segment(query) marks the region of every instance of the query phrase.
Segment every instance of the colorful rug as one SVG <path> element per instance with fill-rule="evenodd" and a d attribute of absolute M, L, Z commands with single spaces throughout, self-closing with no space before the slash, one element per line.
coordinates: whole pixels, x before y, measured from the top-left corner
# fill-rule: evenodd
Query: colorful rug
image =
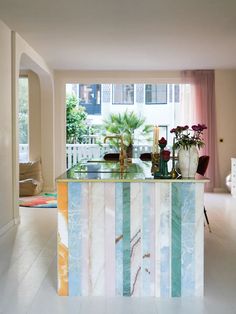
<path fill-rule="evenodd" d="M 57 194 L 55 193 L 45 193 L 35 196 L 25 197 L 21 197 L 19 201 L 19 206 L 24 207 L 44 208 L 57 208 Z"/>

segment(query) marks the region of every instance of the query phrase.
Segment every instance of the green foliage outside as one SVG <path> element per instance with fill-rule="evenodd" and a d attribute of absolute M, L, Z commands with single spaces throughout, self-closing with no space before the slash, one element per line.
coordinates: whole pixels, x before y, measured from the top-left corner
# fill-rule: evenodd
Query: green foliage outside
<path fill-rule="evenodd" d="M 66 102 L 66 126 L 67 142 L 68 144 L 83 143 L 83 136 L 89 134 L 89 128 L 86 122 L 87 116 L 87 114 L 84 107 L 79 105 L 79 101 L 78 100 L 74 95 L 71 95 L 67 97 Z"/>
<path fill-rule="evenodd" d="M 145 118 L 136 114 L 132 111 L 127 111 L 127 109 L 124 113 L 112 114 L 110 114 L 108 118 L 104 121 L 104 126 L 106 131 L 111 134 L 118 134 L 123 135 L 124 140 L 124 144 L 126 148 L 126 149 L 134 144 L 134 131 L 139 129 L 140 132 L 142 136 L 144 136 L 143 135 L 147 137 L 149 136 L 151 131 L 152 131 L 152 126 L 144 125 L 145 121 Z M 114 147 L 118 148 L 119 146 L 119 141 L 115 139 L 110 141 L 110 142 Z"/>
<path fill-rule="evenodd" d="M 28 142 L 28 78 L 19 78 L 19 117 L 18 115 L 19 121 L 19 143 L 22 144 L 27 144 Z"/>

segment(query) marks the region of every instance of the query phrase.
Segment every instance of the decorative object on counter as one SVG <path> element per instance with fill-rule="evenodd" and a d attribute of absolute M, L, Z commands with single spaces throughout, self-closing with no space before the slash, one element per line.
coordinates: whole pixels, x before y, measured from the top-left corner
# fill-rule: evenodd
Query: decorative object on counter
<path fill-rule="evenodd" d="M 167 154 L 165 152 L 164 148 L 165 148 L 167 144 L 167 140 L 163 137 L 157 142 L 159 143 L 160 151 L 158 164 L 159 166 L 159 170 L 155 172 L 154 173 L 154 178 L 157 179 L 162 179 L 170 178 L 168 175 L 168 168 L 165 167 L 167 167 L 167 163 L 169 159 L 168 160 L 164 160 L 163 157 L 167 158 Z M 169 155 L 169 150 L 168 153 Z"/>
<path fill-rule="evenodd" d="M 204 139 L 202 138 L 203 130 L 208 128 L 203 124 L 195 125 L 192 125 L 191 129 L 188 125 L 184 126 L 178 126 L 170 131 L 170 132 L 175 134 L 176 140 L 175 139 L 174 149 L 178 149 L 179 169 L 180 167 L 181 174 L 183 178 L 194 178 L 197 171 L 199 155 L 198 153 L 198 149 L 204 146 Z"/>
<path fill-rule="evenodd" d="M 162 178 L 165 179 L 171 179 L 171 175 L 168 171 L 168 166 L 167 164 L 170 159 L 170 151 L 168 150 L 163 149 L 161 153 L 161 157 L 162 171 Z"/>
<path fill-rule="evenodd" d="M 157 154 L 159 150 L 158 144 L 159 138 L 159 128 L 158 126 L 154 126 L 153 129 L 153 146 L 152 151 L 153 155 Z"/>
<path fill-rule="evenodd" d="M 159 170 L 160 154 L 156 152 L 157 153 L 151 153 L 151 159 L 152 163 L 151 172 L 153 174 L 159 172 L 160 168 Z"/>
<path fill-rule="evenodd" d="M 106 136 L 104 139 L 104 143 L 106 143 L 106 140 L 109 139 L 119 139 L 120 141 L 120 148 L 119 159 L 120 165 L 124 166 L 126 158 L 127 158 L 125 148 L 124 150 L 124 145 L 123 136 L 121 135 L 109 135 L 111 136 Z"/>
<path fill-rule="evenodd" d="M 159 138 L 159 130 L 158 126 L 154 126 L 153 129 L 153 144 L 151 156 L 152 164 L 151 173 L 154 173 L 152 174 L 159 172 L 159 161 L 160 157 L 159 152 L 159 148 L 158 144 Z"/>
<path fill-rule="evenodd" d="M 175 164 L 175 136 L 173 139 L 172 154 L 172 169 L 170 173 L 172 179 L 175 179 L 179 177 L 180 175 L 176 169 Z"/>

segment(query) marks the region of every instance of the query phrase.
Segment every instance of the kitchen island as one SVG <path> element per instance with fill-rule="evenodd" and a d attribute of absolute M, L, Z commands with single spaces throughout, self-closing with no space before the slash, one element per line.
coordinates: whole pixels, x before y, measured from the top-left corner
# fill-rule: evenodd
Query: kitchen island
<path fill-rule="evenodd" d="M 209 182 L 206 178 L 199 176 L 194 179 L 164 180 L 158 179 L 154 180 L 150 172 L 151 167 L 150 163 L 136 160 L 121 169 L 118 162 L 102 162 L 98 161 L 82 162 L 72 168 L 57 179 L 58 199 L 58 291 L 59 295 L 79 296 L 147 296 L 166 297 L 203 296 L 204 228 L 203 201 L 204 195 L 204 183 Z"/>

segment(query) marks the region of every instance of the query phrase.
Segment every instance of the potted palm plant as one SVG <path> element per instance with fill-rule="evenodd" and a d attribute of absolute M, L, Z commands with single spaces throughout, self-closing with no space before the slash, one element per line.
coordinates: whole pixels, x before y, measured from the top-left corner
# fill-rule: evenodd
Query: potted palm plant
<path fill-rule="evenodd" d="M 145 118 L 136 114 L 132 111 L 127 110 L 123 113 L 113 113 L 109 115 L 107 119 L 104 120 L 104 126 L 107 133 L 114 134 L 118 134 L 123 136 L 124 144 L 126 152 L 128 158 L 132 157 L 133 146 L 134 142 L 134 131 L 140 128 L 142 135 L 148 136 L 152 130 L 152 126 L 144 126 Z M 111 140 L 111 145 L 117 148 L 119 147 L 119 142 L 115 139 Z"/>

